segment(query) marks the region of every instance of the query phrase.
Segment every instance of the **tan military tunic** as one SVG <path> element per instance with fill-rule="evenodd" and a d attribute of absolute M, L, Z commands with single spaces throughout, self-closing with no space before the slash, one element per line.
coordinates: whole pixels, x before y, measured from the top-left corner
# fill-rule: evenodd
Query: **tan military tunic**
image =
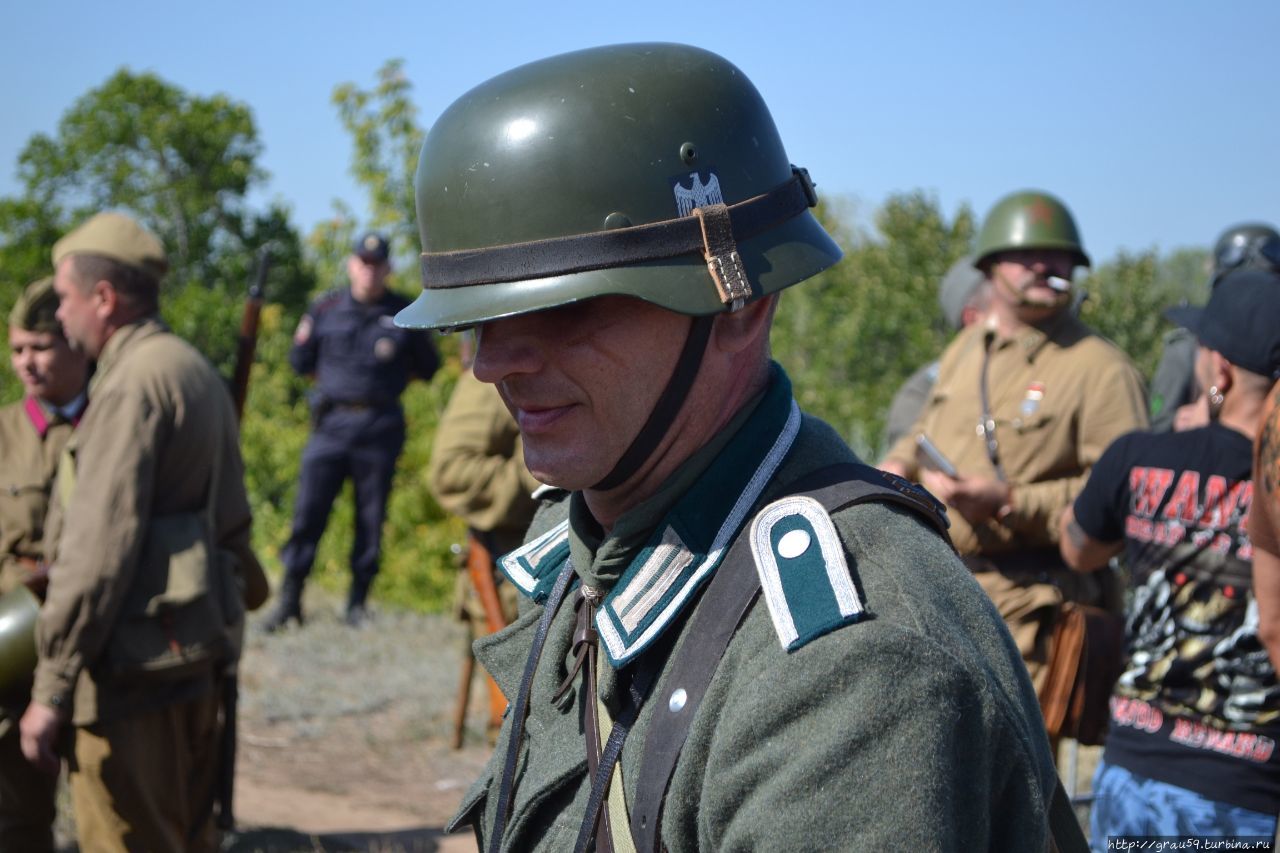
<path fill-rule="evenodd" d="M 961 554 L 997 554 L 1056 545 L 1058 518 L 1080 490 L 1091 466 L 1117 436 L 1148 426 L 1142 378 L 1122 351 L 1089 329 L 1069 312 L 1061 313 L 1042 329 L 1029 328 L 1013 338 L 1003 339 L 983 324 L 962 331 L 943 354 L 937 382 L 916 425 L 890 451 L 886 458 L 901 462 L 918 475 L 914 440 L 919 433 L 926 433 L 964 476 L 997 477 L 978 427 L 982 417 L 980 387 L 986 346 L 991 350 L 988 372 L 990 412 L 994 420 L 999 459 L 1008 481 L 1014 486 L 1012 512 L 1001 521 L 992 520 L 975 528 L 957 513 L 950 512 L 952 537 Z"/>
<path fill-rule="evenodd" d="M 172 334 L 158 319 L 146 319 L 117 330 L 104 347 L 90 391 L 91 404 L 66 450 L 76 470 L 72 489 L 59 477 L 47 535 L 57 537 L 46 600 L 37 627 L 38 662 L 33 700 L 69 711 L 76 730 L 70 777 L 81 849 L 213 850 L 215 845 L 207 804 L 216 765 L 218 676 L 211 661 L 206 670 L 178 682 L 124 681 L 111 676 L 104 654 L 136 572 L 151 519 L 168 514 L 205 512 L 215 456 L 222 460 L 214 519 L 216 545 L 234 554 L 242 573 L 261 570 L 250 548 L 251 519 L 232 403 L 223 380 L 194 348 Z"/>
<path fill-rule="evenodd" d="M 42 435 L 26 408 L 32 404 L 25 400 L 0 408 L 0 594 L 6 593 L 23 580 L 30 570 L 21 562 L 43 560 L 43 536 L 51 486 L 61 453 L 72 433 L 72 424 L 41 408 L 40 414 L 47 422 Z"/>
<path fill-rule="evenodd" d="M 95 671 L 135 571 L 150 517 L 205 510 L 216 442 L 222 444 L 219 498 L 215 511 L 218 545 L 236 554 L 241 567 L 259 565 L 250 547 L 251 515 L 245 490 L 235 414 L 224 382 L 200 354 L 156 319 L 147 319 L 118 330 L 104 347 L 90 391 L 91 404 L 67 449 L 74 461 L 75 485 L 67 507 L 54 502 L 48 534 L 57 538 L 46 601 L 37 627 L 38 664 L 33 698 L 54 707 L 73 708 L 73 723 L 80 725 L 158 705 L 198 688 L 190 684 L 140 689 L 114 683 L 105 672 Z"/>
<path fill-rule="evenodd" d="M 470 371 L 462 371 L 437 428 L 428 473 L 430 490 L 444 509 L 462 518 L 494 559 L 519 546 L 538 506 L 531 494 L 541 485 L 525 467 L 518 426 L 493 385 L 479 381 Z M 481 635 L 486 622 L 484 611 L 470 577 L 464 572 L 459 576 L 455 591 L 455 612 Z M 517 603 L 514 589 L 496 576 L 501 603 L 508 622 L 515 616 Z"/>
<path fill-rule="evenodd" d="M 1123 352 L 1064 310 L 1041 328 L 1027 328 L 1011 338 L 1002 338 L 988 324 L 970 326 L 953 341 L 942 357 L 938 380 L 916 425 L 890 451 L 887 458 L 902 463 L 917 477 L 916 436 L 924 432 L 964 476 L 998 477 L 979 424 L 984 420 L 981 385 L 986 361 L 989 413 L 993 421 L 998 460 L 1013 490 L 1010 512 L 974 527 L 955 511 L 949 513 L 953 541 L 962 555 L 985 558 L 975 564 L 976 578 L 995 603 L 1022 654 L 1037 690 L 1043 686 L 1052 628 L 1063 599 L 1102 604 L 1102 591 L 1096 578 L 1074 574 L 1062 564 L 1056 548 L 1059 516 L 1081 490 L 1091 467 L 1115 438 L 1148 424 L 1142 379 Z"/>
<path fill-rule="evenodd" d="M 51 486 L 61 452 L 72 434 L 73 424 L 42 408 L 36 409 L 34 419 L 28 408 L 41 405 L 31 399 L 0 408 L 0 594 L 8 593 L 27 578 L 32 561 L 43 560 L 44 526 Z M 36 769 L 20 752 L 18 722 L 29 698 L 29 684 L 14 687 L 10 695 L 0 697 L 0 850 L 53 850 L 52 826 L 55 816 L 55 779 Z"/>
<path fill-rule="evenodd" d="M 463 371 L 443 414 L 436 434 L 429 469 L 430 488 L 442 507 L 465 520 L 472 530 L 495 534 L 497 555 L 521 544 L 537 505 L 530 495 L 541 485 L 529 472 L 524 463 L 518 426 L 494 386 L 477 380 L 469 371 Z"/>

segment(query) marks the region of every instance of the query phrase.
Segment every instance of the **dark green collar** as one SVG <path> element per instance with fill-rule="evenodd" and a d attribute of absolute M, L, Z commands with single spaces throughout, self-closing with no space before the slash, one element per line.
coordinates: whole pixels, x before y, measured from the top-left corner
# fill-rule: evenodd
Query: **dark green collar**
<path fill-rule="evenodd" d="M 571 512 L 570 518 L 501 560 L 501 568 L 514 583 L 537 601 L 543 601 L 573 548 L 575 565 L 582 559 L 590 560 L 590 569 L 578 573 L 591 578 L 616 573 L 617 580 L 607 594 L 596 619 L 603 646 L 615 668 L 624 665 L 663 633 L 717 568 L 794 441 L 802 420 L 785 373 L 775 365 L 764 397 L 711 461 L 692 459 L 680 470 L 697 472 L 688 483 L 679 471 L 659 495 L 622 517 L 611 536 L 599 542 L 598 528 L 582 530 L 583 514 Z M 601 559 L 619 564 L 620 569 L 597 571 Z M 666 512 L 654 512 L 664 504 Z"/>

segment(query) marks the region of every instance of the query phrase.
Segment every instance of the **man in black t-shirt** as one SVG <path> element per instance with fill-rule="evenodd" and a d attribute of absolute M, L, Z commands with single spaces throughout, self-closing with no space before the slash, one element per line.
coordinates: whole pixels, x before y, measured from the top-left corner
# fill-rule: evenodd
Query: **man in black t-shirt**
<path fill-rule="evenodd" d="M 1096 464 L 1084 489 L 1062 520 L 1061 550 L 1074 569 L 1091 572 L 1124 547 L 1132 576 L 1133 594 L 1127 613 L 1126 636 L 1129 659 L 1111 700 L 1111 728 L 1095 779 L 1091 837 L 1096 849 L 1106 849 L 1106 838 L 1121 835 L 1219 836 L 1272 836 L 1280 804 L 1280 693 L 1275 670 L 1259 641 L 1257 608 L 1251 582 L 1252 548 L 1244 528 L 1252 497 L 1252 442 L 1263 401 L 1280 373 L 1280 275 L 1249 271 L 1228 274 L 1204 309 L 1180 309 L 1176 319 L 1198 336 L 1197 379 L 1210 401 L 1211 422 L 1198 430 L 1169 434 L 1131 433 L 1116 441 Z"/>

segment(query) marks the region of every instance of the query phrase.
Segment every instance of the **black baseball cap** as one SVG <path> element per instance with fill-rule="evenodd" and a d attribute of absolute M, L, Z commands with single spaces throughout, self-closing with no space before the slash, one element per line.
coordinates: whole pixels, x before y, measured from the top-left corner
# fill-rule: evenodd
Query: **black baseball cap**
<path fill-rule="evenodd" d="M 1173 322 L 1195 333 L 1201 344 L 1219 353 L 1233 364 L 1247 371 L 1274 379 L 1280 379 L 1280 272 L 1255 269 L 1236 269 L 1225 274 L 1214 289 L 1207 305 L 1202 308 L 1186 306 L 1169 309 L 1165 315 Z"/>
<path fill-rule="evenodd" d="M 385 262 L 389 256 L 389 242 L 382 234 L 374 231 L 368 231 L 354 241 L 352 250 L 355 255 L 368 262 Z"/>

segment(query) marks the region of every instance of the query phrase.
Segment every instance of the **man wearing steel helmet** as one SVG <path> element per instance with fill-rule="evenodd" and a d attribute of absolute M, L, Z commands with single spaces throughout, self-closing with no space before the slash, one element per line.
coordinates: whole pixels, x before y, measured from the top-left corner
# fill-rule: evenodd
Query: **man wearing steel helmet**
<path fill-rule="evenodd" d="M 881 466 L 903 476 L 916 478 L 952 509 L 952 538 L 1005 619 L 1038 688 L 1041 684 L 1053 623 L 1063 599 L 1096 602 L 1100 594 L 1094 578 L 1077 578 L 1063 565 L 1056 548 L 1058 515 L 1081 488 L 1090 467 L 1115 437 L 1147 424 L 1141 377 L 1122 352 L 1084 326 L 1070 310 L 1072 269 L 1089 263 L 1072 216 L 1063 203 L 1047 193 L 1026 191 L 1005 196 L 990 211 L 979 234 L 976 265 L 994 286 L 987 321 L 964 330 L 943 354 L 938 380 L 924 411 L 910 433 L 891 448 Z M 918 461 L 916 436 L 926 434 L 958 471 L 953 477 Z"/>
<path fill-rule="evenodd" d="M 799 413 L 783 370 L 769 360 L 769 331 L 779 291 L 832 265 L 841 254 L 808 211 L 815 199 L 806 174 L 790 165 L 763 100 L 740 71 L 716 55 L 679 45 L 644 44 L 592 49 L 536 62 L 490 80 L 455 101 L 427 134 L 416 180 L 425 292 L 397 321 L 414 327 L 476 327 L 475 376 L 496 385 L 520 426 L 526 462 L 536 479 L 560 488 L 545 497 L 524 544 L 499 562 L 525 598 L 520 619 L 474 647 L 511 702 L 491 765 L 466 796 L 452 827 L 472 826 L 488 850 L 783 849 L 833 842 L 852 848 L 1043 849 L 1054 773 L 1029 682 L 999 620 L 941 536 L 936 507 L 918 489 L 861 465 L 829 426 Z"/>
<path fill-rule="evenodd" d="M 58 460 L 85 408 L 88 361 L 84 355 L 70 347 L 55 316 L 59 302 L 50 277 L 28 285 L 10 311 L 8 336 L 12 367 L 24 388 L 24 400 L 0 408 L 0 595 L 25 597 L 33 613 L 38 607 L 37 598 L 18 589 L 24 586 L 37 594 L 43 593 L 45 556 L 44 523 Z M 31 681 L 29 676 L 0 688 L 0 850 L 53 851 L 56 777 L 40 772 L 21 754 L 18 722 L 30 699 Z M 13 627 L 0 638 L 0 655 L 13 655 Z M 18 621 L 17 629 L 31 637 L 31 624 Z"/>
<path fill-rule="evenodd" d="M 1163 432 L 1175 429 L 1190 429 L 1205 425 L 1209 422 L 1208 402 L 1203 389 L 1198 388 L 1195 377 L 1195 365 L 1198 343 L 1193 334 L 1180 326 L 1165 334 L 1161 357 L 1150 386 L 1151 424 L 1153 431 Z M 1272 226 L 1261 223 L 1241 223 L 1226 229 L 1215 243 L 1211 259 L 1210 288 L 1214 290 L 1226 274 L 1235 269 L 1263 269 L 1280 270 L 1280 235 Z M 1174 308 L 1165 313 L 1167 317 L 1180 309 Z"/>

